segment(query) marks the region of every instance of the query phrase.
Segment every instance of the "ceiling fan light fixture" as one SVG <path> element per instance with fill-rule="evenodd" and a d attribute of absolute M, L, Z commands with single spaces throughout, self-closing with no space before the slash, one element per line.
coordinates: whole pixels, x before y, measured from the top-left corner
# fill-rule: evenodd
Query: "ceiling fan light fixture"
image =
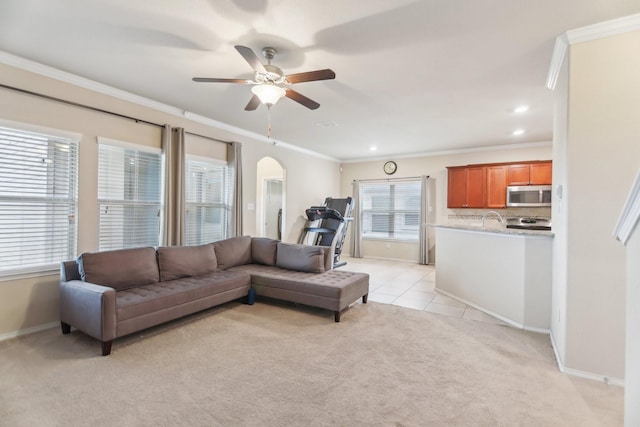
<path fill-rule="evenodd" d="M 279 99 L 285 96 L 286 90 L 278 86 L 271 83 L 265 83 L 256 85 L 251 88 L 252 92 L 259 98 L 262 103 L 269 107 L 270 107 L 277 103 Z"/>

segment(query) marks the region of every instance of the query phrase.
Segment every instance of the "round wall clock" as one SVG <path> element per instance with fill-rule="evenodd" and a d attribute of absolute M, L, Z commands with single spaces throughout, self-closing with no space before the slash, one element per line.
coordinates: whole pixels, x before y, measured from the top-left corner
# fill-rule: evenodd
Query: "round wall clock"
<path fill-rule="evenodd" d="M 383 169 L 386 174 L 391 175 L 395 173 L 397 169 L 397 164 L 393 161 L 387 161 L 384 165 Z"/>

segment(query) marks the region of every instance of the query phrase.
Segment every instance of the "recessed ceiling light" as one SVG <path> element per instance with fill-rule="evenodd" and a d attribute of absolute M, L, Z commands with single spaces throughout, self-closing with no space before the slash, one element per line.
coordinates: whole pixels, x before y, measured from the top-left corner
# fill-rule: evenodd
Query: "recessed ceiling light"
<path fill-rule="evenodd" d="M 529 110 L 529 106 L 527 105 L 522 105 L 517 107 L 512 110 L 516 113 L 523 113 Z"/>
<path fill-rule="evenodd" d="M 516 136 L 521 135 L 525 133 L 525 130 L 523 129 L 517 129 L 512 132 L 512 134 Z"/>
<path fill-rule="evenodd" d="M 376 151 L 377 149 L 377 147 L 375 146 L 371 146 L 370 149 L 370 151 Z"/>
<path fill-rule="evenodd" d="M 332 121 L 323 121 L 325 122 L 320 122 L 315 124 L 319 127 L 326 128 L 337 127 L 338 125 L 336 122 Z"/>

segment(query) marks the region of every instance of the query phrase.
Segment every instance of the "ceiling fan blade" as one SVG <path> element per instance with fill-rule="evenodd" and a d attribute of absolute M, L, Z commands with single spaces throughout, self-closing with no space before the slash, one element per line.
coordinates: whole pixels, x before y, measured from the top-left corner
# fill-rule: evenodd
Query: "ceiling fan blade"
<path fill-rule="evenodd" d="M 219 78 L 194 77 L 192 80 L 196 82 L 209 82 L 230 83 L 249 84 L 254 83 L 250 80 L 244 79 L 239 79 Z"/>
<path fill-rule="evenodd" d="M 286 89 L 286 94 L 285 96 L 295 101 L 312 110 L 319 108 L 320 104 L 303 95 L 298 92 L 291 89 Z"/>
<path fill-rule="evenodd" d="M 245 46 L 240 45 L 236 45 L 235 48 L 243 57 L 247 61 L 254 71 L 259 72 L 265 74 L 268 72 L 257 56 L 253 51 L 253 50 Z"/>
<path fill-rule="evenodd" d="M 324 80 L 335 79 L 335 72 L 330 69 L 324 69 L 320 70 L 299 73 L 293 74 L 286 76 L 287 81 L 292 84 L 311 81 Z"/>
<path fill-rule="evenodd" d="M 257 109 L 261 102 L 259 98 L 255 95 L 253 95 L 253 96 L 248 103 L 245 108 L 245 111 L 252 111 Z"/>

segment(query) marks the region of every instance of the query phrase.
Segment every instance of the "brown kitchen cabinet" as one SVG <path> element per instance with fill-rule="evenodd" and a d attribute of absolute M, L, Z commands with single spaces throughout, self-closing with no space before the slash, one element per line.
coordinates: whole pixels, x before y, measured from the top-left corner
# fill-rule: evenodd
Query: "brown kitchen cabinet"
<path fill-rule="evenodd" d="M 506 207 L 507 166 L 490 166 L 486 168 L 487 190 L 486 208 L 502 208 Z"/>
<path fill-rule="evenodd" d="M 447 208 L 506 208 L 506 189 L 508 185 L 550 185 L 552 181 L 552 161 L 525 161 L 521 162 L 484 164 L 448 167 L 448 185 Z"/>
<path fill-rule="evenodd" d="M 460 168 L 454 167 L 452 168 L 448 168 L 448 191 L 447 198 L 448 196 L 447 206 L 450 208 L 460 208 L 465 207 L 466 203 L 467 185 L 467 173 L 466 168 L 462 167 Z"/>
<path fill-rule="evenodd" d="M 486 204 L 486 167 L 452 167 L 448 169 L 448 208 L 483 208 Z"/>
<path fill-rule="evenodd" d="M 530 164 L 514 164 L 508 166 L 507 175 L 507 185 L 529 185 L 530 173 Z"/>
<path fill-rule="evenodd" d="M 536 163 L 530 165 L 530 185 L 552 185 L 552 162 L 546 162 L 544 163 Z"/>
<path fill-rule="evenodd" d="M 547 185 L 552 183 L 552 162 L 540 162 L 538 163 L 532 163 L 514 164 L 508 165 L 507 178 L 507 185 Z"/>

